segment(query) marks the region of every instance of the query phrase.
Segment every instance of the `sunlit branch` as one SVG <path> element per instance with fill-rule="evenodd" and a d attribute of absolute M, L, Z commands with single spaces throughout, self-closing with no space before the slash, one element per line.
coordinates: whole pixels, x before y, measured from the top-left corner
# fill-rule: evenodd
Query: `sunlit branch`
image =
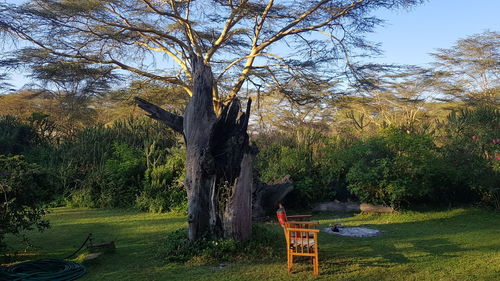
<path fill-rule="evenodd" d="M 231 13 L 226 21 L 226 22 L 221 33 L 211 47 L 206 53 L 204 59 L 204 60 L 207 65 L 214 54 L 221 46 L 226 40 L 230 38 L 231 37 L 227 35 L 233 26 L 234 27 L 239 21 L 242 17 L 242 16 L 238 14 L 241 13 L 241 7 L 246 4 L 247 1 L 242 1 L 238 7 L 235 9 L 231 4 Z M 238 15 L 238 17 L 235 16 Z"/>
<path fill-rule="evenodd" d="M 260 33 L 263 27 L 268 14 L 274 3 L 274 0 L 269 0 L 269 1 L 261 16 L 260 20 L 254 28 L 254 35 L 252 40 L 251 49 L 249 55 L 247 56 L 247 60 L 241 73 L 237 81 L 233 87 L 229 95 L 229 100 L 232 100 L 237 94 L 241 88 L 244 82 L 248 77 L 250 73 L 251 68 L 255 60 L 256 55 L 263 49 L 258 50 L 258 41 L 260 37 Z"/>

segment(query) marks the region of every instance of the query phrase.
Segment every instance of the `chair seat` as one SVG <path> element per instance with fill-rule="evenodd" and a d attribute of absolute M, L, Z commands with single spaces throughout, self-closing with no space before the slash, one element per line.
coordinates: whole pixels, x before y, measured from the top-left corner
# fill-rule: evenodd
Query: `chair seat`
<path fill-rule="evenodd" d="M 315 243 L 314 239 L 297 239 L 291 238 L 290 241 L 290 246 L 293 247 L 307 247 L 312 248 L 314 247 Z"/>
<path fill-rule="evenodd" d="M 314 238 L 314 234 L 312 233 L 307 233 L 307 234 L 304 232 L 301 233 L 302 238 Z M 296 234 L 295 232 L 291 232 L 290 235 L 290 237 L 294 238 L 295 236 L 296 238 Z"/>

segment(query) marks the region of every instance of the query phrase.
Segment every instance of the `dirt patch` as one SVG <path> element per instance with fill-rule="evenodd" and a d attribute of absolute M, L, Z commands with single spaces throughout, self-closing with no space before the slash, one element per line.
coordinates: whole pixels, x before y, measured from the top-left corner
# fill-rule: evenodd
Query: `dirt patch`
<path fill-rule="evenodd" d="M 378 230 L 362 227 L 351 227 L 336 226 L 332 227 L 324 228 L 323 231 L 332 234 L 351 237 L 373 237 L 382 234 L 382 232 Z"/>

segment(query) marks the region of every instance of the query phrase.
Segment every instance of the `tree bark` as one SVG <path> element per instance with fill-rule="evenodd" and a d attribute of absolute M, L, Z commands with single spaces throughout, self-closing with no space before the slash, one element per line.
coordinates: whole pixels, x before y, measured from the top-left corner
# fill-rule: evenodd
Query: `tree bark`
<path fill-rule="evenodd" d="M 143 99 L 136 97 L 135 99 L 139 107 L 145 111 L 149 113 L 147 117 L 161 121 L 178 133 L 183 133 L 183 117 L 171 113 L 155 105 L 150 103 Z"/>
<path fill-rule="evenodd" d="M 252 173 L 252 163 L 253 155 L 246 153 L 243 157 L 240 174 L 233 187 L 231 198 L 226 206 L 224 214 L 224 237 L 231 238 L 241 241 L 249 240 L 252 232 Z"/>
<path fill-rule="evenodd" d="M 194 240 L 202 237 L 206 235 L 218 235 L 217 206 L 214 201 L 216 189 L 215 165 L 211 150 L 211 145 L 210 141 L 214 126 L 217 120 L 212 104 L 212 96 L 213 78 L 211 69 L 203 64 L 199 58 L 195 58 L 192 63 L 193 69 L 193 95 L 185 110 L 183 123 L 184 135 L 186 146 L 186 172 L 185 185 L 187 190 L 188 200 L 188 211 L 189 239 Z"/>
<path fill-rule="evenodd" d="M 235 97 L 229 103 L 223 106 L 219 116 L 215 114 L 212 94 L 214 85 L 213 75 L 210 67 L 203 64 L 202 58 L 196 57 L 192 60 L 193 78 L 193 95 L 184 113 L 184 117 L 177 116 L 143 100 L 136 99 L 140 107 L 149 113 L 150 117 L 160 120 L 175 130 L 183 133 L 186 146 L 186 177 L 184 181 L 188 197 L 188 213 L 189 239 L 194 240 L 208 236 L 214 239 L 225 237 L 241 241 L 249 240 L 251 234 L 252 206 L 251 202 L 252 190 L 252 150 L 249 145 L 249 138 L 247 131 L 251 104 L 248 100 L 246 113 L 242 113 L 240 101 Z"/>

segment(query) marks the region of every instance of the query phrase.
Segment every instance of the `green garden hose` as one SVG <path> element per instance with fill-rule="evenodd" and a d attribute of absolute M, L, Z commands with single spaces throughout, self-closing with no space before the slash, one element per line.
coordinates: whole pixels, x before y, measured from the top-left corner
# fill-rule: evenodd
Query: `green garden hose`
<path fill-rule="evenodd" d="M 61 259 L 42 259 L 40 260 L 24 262 L 7 267 L 0 267 L 0 281 L 64 281 L 75 280 L 85 274 L 86 270 L 84 266 L 78 263 Z"/>
<path fill-rule="evenodd" d="M 92 244 L 92 234 L 90 233 L 78 249 L 64 259 L 43 259 L 32 261 L 23 262 L 6 267 L 0 266 L 0 281 L 68 281 L 77 279 L 86 273 L 85 267 L 81 264 L 66 260 L 75 255 L 89 242 Z"/>

